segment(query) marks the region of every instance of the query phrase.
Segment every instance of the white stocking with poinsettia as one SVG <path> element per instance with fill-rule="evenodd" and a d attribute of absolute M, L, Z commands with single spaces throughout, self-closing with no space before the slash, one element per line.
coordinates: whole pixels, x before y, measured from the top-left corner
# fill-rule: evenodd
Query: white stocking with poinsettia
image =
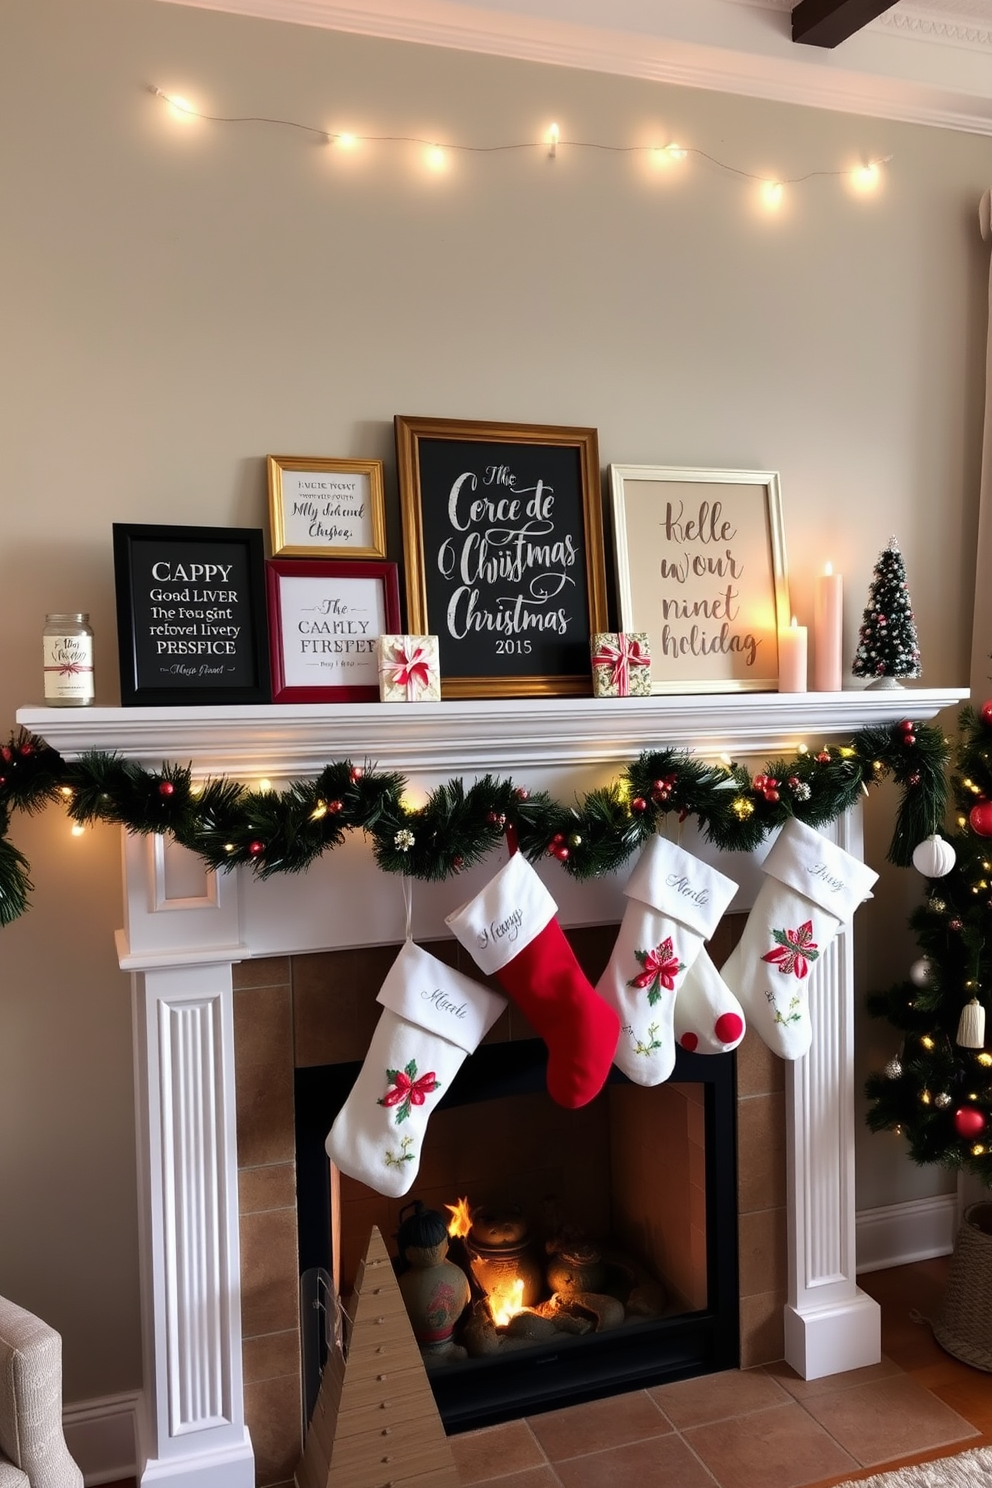
<path fill-rule="evenodd" d="M 773 1052 L 790 1061 L 802 1057 L 809 1049 L 813 1031 L 808 1006 L 810 976 L 839 929 L 850 921 L 859 904 L 869 897 L 878 874 L 807 825 L 792 818 L 783 828 L 763 863 L 765 879 L 748 919 L 740 942 L 722 969 L 722 977 L 743 1005 L 748 1025 L 756 1031 Z"/>
<path fill-rule="evenodd" d="M 357 1080 L 324 1143 L 328 1155 L 341 1171 L 389 1198 L 407 1194 L 419 1171 L 423 1141 L 430 1115 L 447 1090 L 468 1053 L 473 1052 L 506 1006 L 505 999 L 453 969 L 408 939 L 391 967 L 376 1000 L 384 1007 Z"/>
<path fill-rule="evenodd" d="M 670 1077 L 675 1061 L 674 1015 L 682 976 L 688 971 L 733 898 L 737 884 L 663 837 L 653 836 L 645 846 L 624 890 L 628 903 L 609 962 L 596 987 L 600 995 L 620 1016 L 621 1036 L 613 1062 L 635 1083 L 653 1087 Z"/>

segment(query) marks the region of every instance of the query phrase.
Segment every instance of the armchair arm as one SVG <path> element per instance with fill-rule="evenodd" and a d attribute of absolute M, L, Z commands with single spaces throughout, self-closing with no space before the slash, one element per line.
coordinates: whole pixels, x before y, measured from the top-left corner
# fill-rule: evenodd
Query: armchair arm
<path fill-rule="evenodd" d="M 68 1451 L 62 1428 L 62 1338 L 53 1328 L 22 1308 L 0 1296 L 0 1452 L 27 1475 L 32 1488 L 82 1488 L 82 1473 Z"/>

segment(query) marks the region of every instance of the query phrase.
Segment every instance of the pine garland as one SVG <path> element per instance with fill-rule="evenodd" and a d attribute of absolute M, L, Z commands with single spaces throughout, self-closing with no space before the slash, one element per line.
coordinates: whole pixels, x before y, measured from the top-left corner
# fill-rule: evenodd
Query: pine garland
<path fill-rule="evenodd" d="M 425 880 L 442 880 L 483 859 L 510 829 L 529 861 L 549 854 L 577 879 L 594 878 L 621 867 L 667 815 L 696 819 L 707 841 L 726 852 L 752 852 L 771 831 L 793 816 L 816 828 L 839 817 L 874 783 L 891 774 L 904 790 L 888 857 L 906 867 L 917 843 L 936 829 L 945 810 L 947 744 L 938 728 L 903 722 L 861 730 L 848 744 L 775 761 L 753 778 L 742 764 L 716 765 L 674 748 L 645 751 L 613 782 L 568 805 L 489 775 L 467 786 L 457 777 L 436 788 L 422 807 L 411 807 L 404 799 L 404 777 L 347 761 L 327 765 L 315 779 L 295 782 L 283 791 L 251 789 L 230 779 L 194 784 L 189 768 L 166 763 L 155 773 L 113 754 L 92 751 L 71 764 L 36 736 L 21 731 L 0 749 L 0 926 L 24 913 L 31 888 L 26 860 L 7 840 L 11 814 L 61 802 L 74 823 L 112 822 L 141 834 L 169 833 L 214 869 L 248 865 L 258 877 L 303 870 L 356 829 L 369 835 L 379 868 Z"/>

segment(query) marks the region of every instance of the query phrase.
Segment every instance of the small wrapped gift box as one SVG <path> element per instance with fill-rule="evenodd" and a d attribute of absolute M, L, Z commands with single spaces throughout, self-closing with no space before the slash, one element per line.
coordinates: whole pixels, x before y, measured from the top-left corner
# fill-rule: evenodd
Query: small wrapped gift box
<path fill-rule="evenodd" d="M 440 701 L 440 682 L 437 635 L 380 635 L 378 642 L 378 660 L 380 701 L 388 702 Z"/>
<path fill-rule="evenodd" d="M 618 697 L 636 695 L 650 695 L 651 689 L 650 653 L 647 633 L 641 632 L 594 633 L 591 642 L 593 685 L 594 697 Z"/>

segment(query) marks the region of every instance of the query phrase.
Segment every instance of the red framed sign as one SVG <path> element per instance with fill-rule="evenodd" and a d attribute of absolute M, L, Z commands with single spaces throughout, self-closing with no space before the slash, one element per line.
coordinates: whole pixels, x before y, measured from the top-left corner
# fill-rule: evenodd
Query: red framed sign
<path fill-rule="evenodd" d="M 268 602 L 273 702 L 369 701 L 379 699 L 377 642 L 379 635 L 397 633 L 401 630 L 397 565 L 389 562 L 303 561 L 271 559 L 266 562 L 266 589 Z"/>

